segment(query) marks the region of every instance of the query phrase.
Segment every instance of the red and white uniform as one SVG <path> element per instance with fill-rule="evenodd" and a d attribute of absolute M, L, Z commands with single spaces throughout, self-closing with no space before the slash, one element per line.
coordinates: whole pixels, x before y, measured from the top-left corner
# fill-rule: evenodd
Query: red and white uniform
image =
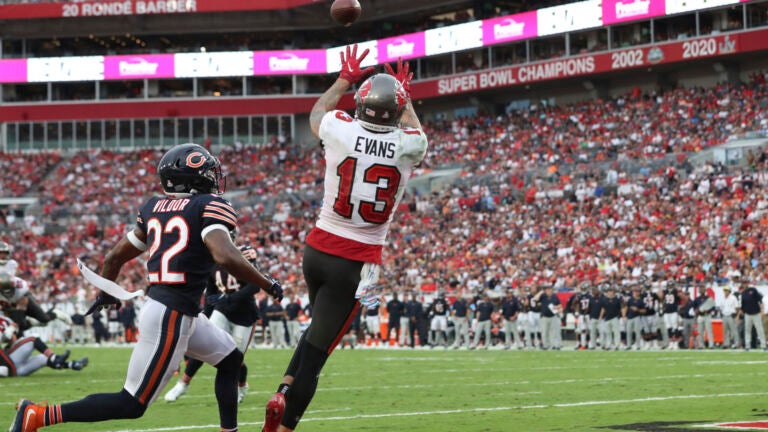
<path fill-rule="evenodd" d="M 394 128 L 390 132 L 377 133 L 364 129 L 357 121 L 343 111 L 336 110 L 326 113 L 320 124 L 319 135 L 324 145 L 326 165 L 323 206 L 315 228 L 307 237 L 307 243 L 314 248 L 326 253 L 358 261 L 380 264 L 382 250 L 394 213 L 402 198 L 406 184 L 415 166 L 421 162 L 427 151 L 427 139 L 422 130 L 407 128 Z"/>
<path fill-rule="evenodd" d="M 7 297 L 0 291 L 0 308 L 4 309 L 9 308 L 15 307 L 19 300 L 26 295 L 29 291 L 29 286 L 27 282 L 19 277 L 14 276 L 12 277 L 14 284 L 15 289 L 12 295 Z"/>
<path fill-rule="evenodd" d="M 15 276 L 19 266 L 17 261 L 13 259 L 4 260 L 4 262 L 0 261 L 0 272 L 4 272 L 10 274 L 11 276 Z"/>

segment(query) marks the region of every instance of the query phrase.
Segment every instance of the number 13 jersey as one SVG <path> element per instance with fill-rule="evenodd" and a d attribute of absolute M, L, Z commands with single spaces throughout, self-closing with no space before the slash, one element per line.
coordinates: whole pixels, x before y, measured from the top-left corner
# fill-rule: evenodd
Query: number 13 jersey
<path fill-rule="evenodd" d="M 336 110 L 325 114 L 320 125 L 319 134 L 324 146 L 326 164 L 323 205 L 315 229 L 307 236 L 307 244 L 323 252 L 357 261 L 381 263 L 381 253 L 395 211 L 401 200 L 414 167 L 419 164 L 426 154 L 427 140 L 422 130 L 409 128 L 397 128 L 388 132 L 378 133 L 367 130 L 345 112 Z"/>

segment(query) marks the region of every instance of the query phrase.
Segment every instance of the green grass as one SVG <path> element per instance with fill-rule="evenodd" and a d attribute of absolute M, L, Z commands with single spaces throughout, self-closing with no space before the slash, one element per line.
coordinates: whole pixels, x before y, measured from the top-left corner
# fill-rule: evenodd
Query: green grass
<path fill-rule="evenodd" d="M 624 424 L 679 421 L 702 425 L 718 421 L 768 420 L 768 354 L 761 352 L 699 351 L 622 352 L 566 351 L 553 352 L 523 351 L 359 350 L 337 350 L 326 365 L 317 393 L 297 431 L 305 432 L 410 431 L 464 432 L 639 430 L 608 427 Z M 55 403 L 75 400 L 90 393 L 118 391 L 122 386 L 130 350 L 125 348 L 72 348 L 74 357 L 89 355 L 92 363 L 82 373 L 42 369 L 30 377 L 0 379 L 0 429 L 11 423 L 15 402 L 20 396 Z M 204 367 L 195 379 L 189 393 L 172 405 L 160 398 L 140 420 L 86 424 L 68 424 L 45 429 L 53 432 L 76 431 L 217 431 L 218 417 L 213 390 L 214 368 Z M 260 431 L 264 404 L 276 388 L 292 352 L 260 349 L 248 352 L 250 392 L 239 411 L 240 431 Z M 646 431 L 666 429 L 646 427 Z"/>

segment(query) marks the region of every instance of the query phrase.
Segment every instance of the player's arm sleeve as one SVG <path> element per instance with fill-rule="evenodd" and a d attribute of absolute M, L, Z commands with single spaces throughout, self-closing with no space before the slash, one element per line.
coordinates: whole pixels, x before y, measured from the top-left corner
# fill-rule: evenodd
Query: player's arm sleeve
<path fill-rule="evenodd" d="M 246 301 L 260 291 L 260 289 L 258 286 L 251 284 L 246 284 L 236 291 L 230 294 L 229 295 L 230 300 L 234 302 L 242 302 Z"/>
<path fill-rule="evenodd" d="M 404 146 L 403 157 L 411 161 L 414 166 L 419 164 L 424 158 L 426 154 L 428 146 L 428 140 L 423 130 L 412 128 L 401 129 L 401 138 Z"/>
<path fill-rule="evenodd" d="M 326 113 L 322 118 L 319 129 L 319 137 L 327 150 L 333 148 L 337 145 L 338 139 L 334 139 L 333 135 L 338 133 L 343 127 L 344 124 L 353 122 L 353 118 L 345 112 L 340 110 L 333 110 Z"/>
<path fill-rule="evenodd" d="M 207 234 L 214 230 L 222 230 L 228 233 L 236 229 L 237 225 L 237 213 L 229 202 L 219 197 L 212 197 L 212 199 L 203 205 L 201 217 L 203 229 L 201 235 L 204 240 Z"/>

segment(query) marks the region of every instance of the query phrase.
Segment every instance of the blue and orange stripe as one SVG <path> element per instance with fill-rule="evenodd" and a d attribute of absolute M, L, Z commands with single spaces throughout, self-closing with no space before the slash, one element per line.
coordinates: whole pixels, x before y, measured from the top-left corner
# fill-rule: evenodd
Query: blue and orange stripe
<path fill-rule="evenodd" d="M 167 309 L 164 315 L 161 327 L 161 336 L 159 342 L 159 348 L 155 353 L 150 363 L 148 370 L 148 376 L 145 376 L 136 393 L 136 397 L 141 404 L 147 404 L 158 389 L 160 382 L 170 366 L 170 361 L 178 344 L 180 335 L 181 324 L 183 316 L 180 312 L 171 309 Z"/>

